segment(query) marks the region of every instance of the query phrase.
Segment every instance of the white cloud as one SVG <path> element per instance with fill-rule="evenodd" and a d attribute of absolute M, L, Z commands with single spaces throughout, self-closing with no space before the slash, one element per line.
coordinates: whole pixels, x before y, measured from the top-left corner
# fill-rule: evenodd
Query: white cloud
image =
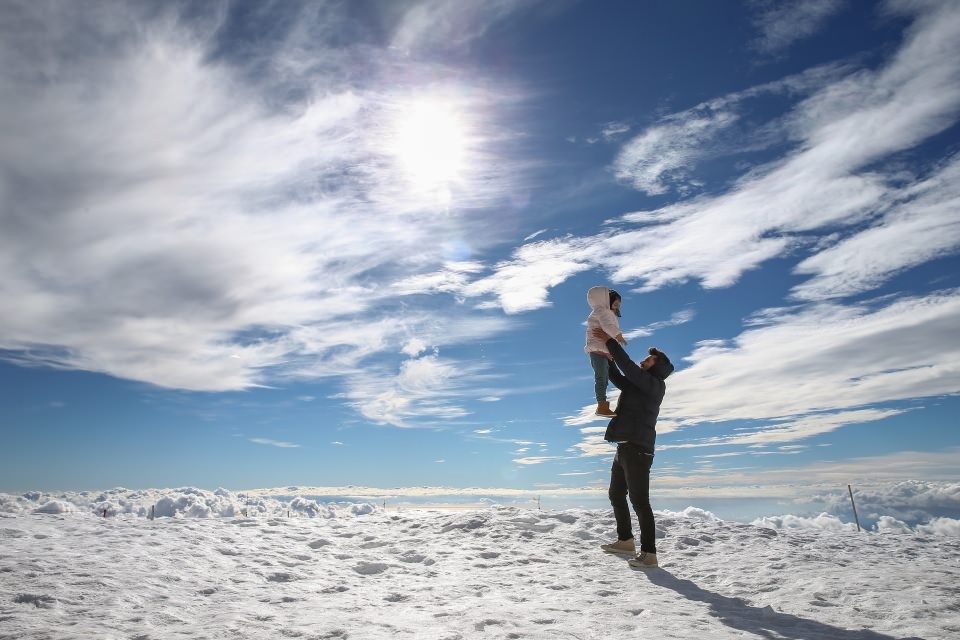
<path fill-rule="evenodd" d="M 960 389 L 960 322 L 960 291 L 948 291 L 929 295 L 861 305 L 820 304 L 771 314 L 763 324 L 749 329 L 732 341 L 702 343 L 688 359 L 692 364 L 671 376 L 662 414 L 686 424 L 736 420 L 788 418 L 797 422 L 778 436 L 799 435 L 834 428 L 834 420 L 844 420 L 844 415 L 812 417 L 811 412 L 851 410 L 879 403 L 957 393 Z M 831 366 L 824 367 L 826 357 Z"/>
<path fill-rule="evenodd" d="M 625 143 L 611 166 L 617 178 L 650 195 L 664 194 L 673 189 L 687 195 L 700 184 L 694 173 L 697 163 L 713 157 L 740 154 L 785 142 L 789 136 L 782 122 L 775 120 L 762 126 L 738 127 L 742 114 L 750 100 L 772 94 L 803 95 L 820 89 L 841 77 L 848 68 L 841 64 L 829 64 L 812 68 L 800 73 L 703 102 L 691 108 L 665 117 Z"/>
<path fill-rule="evenodd" d="M 493 294 L 497 298 L 499 306 L 509 315 L 548 306 L 547 295 L 548 290 L 572 276 L 590 268 L 590 257 L 596 249 L 592 240 L 577 240 L 566 238 L 542 241 L 524 245 L 515 251 L 511 259 L 502 261 L 495 266 L 495 273 L 474 281 L 463 288 L 463 293 L 471 297 Z"/>
<path fill-rule="evenodd" d="M 956 537 L 960 536 L 960 519 L 940 517 L 942 518 L 933 518 L 930 522 L 916 527 L 918 533 L 934 535 L 949 536 Z"/>
<path fill-rule="evenodd" d="M 614 171 L 617 178 L 628 182 L 635 188 L 651 195 L 667 193 L 671 186 L 681 184 L 690 177 L 689 169 L 694 162 L 702 156 L 705 143 L 710 141 L 723 129 L 737 121 L 737 115 L 729 111 L 718 111 L 694 115 L 689 112 L 648 129 L 624 145 L 614 163 Z"/>
<path fill-rule="evenodd" d="M 888 484 L 862 484 L 854 482 L 853 489 L 858 512 L 867 519 L 893 518 L 910 523 L 924 522 L 939 517 L 960 517 L 960 483 L 918 479 L 918 473 L 899 482 Z M 850 509 L 849 495 L 845 490 L 807 496 L 809 500 L 824 504 L 834 513 L 848 513 Z M 960 452 L 954 450 L 943 454 L 927 454 L 932 457 L 960 459 Z M 926 474 L 935 477 L 944 470 L 936 469 Z M 907 465 L 900 464 L 901 469 Z"/>
<path fill-rule="evenodd" d="M 669 320 L 655 322 L 645 326 L 625 332 L 624 337 L 628 340 L 652 335 L 657 331 L 663 328 L 680 325 L 691 321 L 695 317 L 695 312 L 690 309 L 685 309 L 672 314 Z"/>
<path fill-rule="evenodd" d="M 660 495 L 675 497 L 691 496 L 714 497 L 780 497 L 827 505 L 830 512 L 841 513 L 849 506 L 847 484 L 852 484 L 859 510 L 863 504 L 865 516 L 876 505 L 881 513 L 897 514 L 897 502 L 880 497 L 899 490 L 890 487 L 902 483 L 918 483 L 932 487 L 941 486 L 941 490 L 931 489 L 932 493 L 946 493 L 939 503 L 931 501 L 925 507 L 918 500 L 901 505 L 900 511 L 912 510 L 932 512 L 938 509 L 951 509 L 957 507 L 951 488 L 960 478 L 960 450 L 955 448 L 946 451 L 928 452 L 904 451 L 886 455 L 853 458 L 837 461 L 826 461 L 789 467 L 784 465 L 774 468 L 721 469 L 713 473 L 705 473 L 701 470 L 680 475 L 665 472 L 655 474 L 652 484 Z M 658 465 L 669 465 L 670 453 L 666 452 L 657 457 Z M 875 491 L 878 497 L 875 501 L 866 499 L 868 489 Z"/>
<path fill-rule="evenodd" d="M 523 242 L 528 242 L 532 240 L 538 236 L 550 230 L 545 228 L 546 229 L 541 229 L 537 231 L 530 234 L 523 239 Z"/>
<path fill-rule="evenodd" d="M 475 396 L 474 385 L 483 383 L 493 377 L 484 365 L 442 358 L 436 353 L 408 359 L 400 363 L 399 371 L 395 372 L 384 366 L 369 366 L 349 376 L 345 382 L 346 389 L 341 395 L 364 416 L 375 423 L 405 428 L 416 427 L 437 427 L 452 419 L 465 417 L 470 413 L 462 404 L 466 398 Z"/>
<path fill-rule="evenodd" d="M 532 456 L 528 457 L 517 458 L 512 461 L 521 465 L 535 465 L 544 463 L 551 460 L 556 460 L 565 459 L 564 457 L 558 456 Z"/>
<path fill-rule="evenodd" d="M 793 530 L 814 529 L 833 531 L 857 531 L 856 523 L 845 523 L 835 516 L 824 513 L 812 518 L 794 515 L 771 516 L 755 519 L 751 525 L 779 529 Z"/>
<path fill-rule="evenodd" d="M 428 349 L 428 345 L 418 338 L 415 337 L 406 343 L 401 351 L 406 355 L 410 357 L 416 357 Z"/>
<path fill-rule="evenodd" d="M 729 446 L 740 445 L 753 447 L 773 445 L 785 442 L 794 442 L 831 432 L 849 425 L 876 421 L 904 413 L 904 410 L 894 410 L 865 409 L 853 411 L 846 411 L 808 415 L 788 422 L 779 422 L 753 430 L 739 431 L 733 434 L 708 438 L 677 444 L 669 444 L 658 446 L 659 450 L 715 446 Z M 782 451 L 796 453 L 803 447 L 793 446 L 777 447 Z M 740 452 L 710 456 L 701 456 L 706 458 L 727 455 L 741 455 Z"/>
<path fill-rule="evenodd" d="M 474 40 L 482 36 L 487 30 L 508 18 L 539 4 L 542 0 L 419 0 L 412 3 L 404 3 L 396 6 L 402 13 L 394 30 L 392 46 L 404 51 L 441 50 L 459 49 L 467 46 Z"/>
<path fill-rule="evenodd" d="M 801 274 L 813 274 L 813 278 L 795 287 L 792 294 L 798 299 L 819 300 L 854 295 L 877 287 L 897 273 L 931 260 L 957 251 L 960 246 L 960 157 L 954 156 L 946 165 L 930 177 L 892 196 L 897 200 L 875 224 L 821 251 L 801 262 L 794 271 Z"/>
<path fill-rule="evenodd" d="M 409 295 L 448 292 L 446 293 L 458 292 L 464 289 L 469 282 L 471 274 L 478 273 L 484 269 L 482 264 L 475 262 L 448 262 L 438 271 L 412 275 L 392 284 L 398 295 Z"/>
<path fill-rule="evenodd" d="M 300 448 L 299 444 L 263 438 L 250 438 L 249 441 L 256 444 L 267 445 L 282 448 Z"/>
<path fill-rule="evenodd" d="M 25 2 L 4 21 L 0 50 L 6 62 L 0 73 L 0 165 L 18 168 L 0 177 L 0 264 L 3 296 L 17 301 L 17 313 L 0 317 L 0 349 L 16 362 L 87 370 L 172 388 L 215 391 L 250 388 L 286 375 L 337 376 L 354 368 L 359 357 L 400 350 L 403 333 L 384 326 L 396 318 L 388 304 L 399 293 L 369 275 L 389 273 L 391 282 L 446 264 L 450 247 L 469 239 L 471 247 L 483 247 L 497 232 L 468 212 L 506 199 L 512 188 L 494 176 L 509 165 L 487 142 L 495 134 L 475 117 L 505 98 L 488 82 L 480 95 L 449 84 L 384 92 L 375 80 L 350 85 L 348 68 L 365 58 L 374 76 L 394 62 L 416 72 L 417 62 L 388 60 L 389 55 L 361 40 L 351 49 L 335 49 L 339 20 L 334 8 L 290 8 L 305 12 L 285 39 L 254 46 L 249 63 L 212 54 L 223 16 L 213 11 L 193 24 L 170 8 L 151 14 L 138 6 L 86 5 L 83 10 Z M 412 190 L 388 149 L 393 120 L 409 101 L 433 96 L 459 112 L 470 127 L 469 174 L 449 187 L 452 204 Z M 277 95 L 304 97 L 277 106 Z"/>
<path fill-rule="evenodd" d="M 754 45 L 761 51 L 769 53 L 780 52 L 799 40 L 808 37 L 822 28 L 827 19 L 843 8 L 846 0 L 805 0 L 801 2 L 784 2 L 780 3 L 762 2 L 755 3 L 762 9 L 754 22 L 761 33 Z"/>
<path fill-rule="evenodd" d="M 609 122 L 601 129 L 601 134 L 607 141 L 614 139 L 627 132 L 631 129 L 630 125 L 620 122 Z"/>
<path fill-rule="evenodd" d="M 818 234 L 830 235 L 873 223 L 887 212 L 891 200 L 900 197 L 920 205 L 898 212 L 929 237 L 951 211 L 954 193 L 946 180 L 953 165 L 926 183 L 895 187 L 902 178 L 897 171 L 884 172 L 881 163 L 945 130 L 957 120 L 960 104 L 960 5 L 948 3 L 937 5 L 910 5 L 917 14 L 899 50 L 881 67 L 871 70 L 831 65 L 711 101 L 675 116 L 676 128 L 702 119 L 713 123 L 717 113 L 732 113 L 745 98 L 775 92 L 810 94 L 775 124 L 775 139 L 790 140 L 793 147 L 781 158 L 751 169 L 722 194 L 691 198 L 656 210 L 631 213 L 611 222 L 617 230 L 581 238 L 571 237 L 519 247 L 512 258 L 495 265 L 494 272 L 463 287 L 466 296 L 496 295 L 497 303 L 511 314 L 549 306 L 548 289 L 589 268 L 605 270 L 613 282 L 640 283 L 640 292 L 696 280 L 706 288 L 728 287 L 763 263 L 813 245 L 819 252 L 831 248 L 818 243 Z M 878 280 L 878 275 L 893 274 L 930 254 L 907 238 L 908 248 L 892 253 L 879 268 L 864 267 L 859 290 Z M 673 165 L 646 174 L 644 167 L 672 154 L 658 147 L 648 155 L 633 155 L 619 167 L 638 166 L 637 180 L 657 191 Z M 682 135 L 675 143 L 703 158 L 718 152 L 694 135 L 688 145 Z M 827 256 L 821 264 L 814 257 L 802 267 L 828 276 L 832 271 Z M 941 254 L 953 246 L 951 226 L 935 251 Z M 703 130 L 713 136 L 716 131 L 705 124 Z M 689 131 L 698 132 L 698 124 L 689 124 Z"/>

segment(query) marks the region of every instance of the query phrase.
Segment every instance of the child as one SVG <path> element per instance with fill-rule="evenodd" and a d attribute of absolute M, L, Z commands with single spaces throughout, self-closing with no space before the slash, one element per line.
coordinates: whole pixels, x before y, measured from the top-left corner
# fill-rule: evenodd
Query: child
<path fill-rule="evenodd" d="M 595 414 L 606 416 L 615 416 L 606 398 L 606 391 L 608 383 L 610 355 L 603 343 L 592 335 L 592 329 L 599 326 L 609 335 L 614 337 L 624 347 L 627 343 L 623 336 L 617 319 L 620 315 L 621 297 L 618 293 L 603 286 L 594 286 L 587 291 L 587 298 L 592 311 L 587 320 L 585 352 L 589 355 L 595 376 L 595 392 L 598 405 Z"/>

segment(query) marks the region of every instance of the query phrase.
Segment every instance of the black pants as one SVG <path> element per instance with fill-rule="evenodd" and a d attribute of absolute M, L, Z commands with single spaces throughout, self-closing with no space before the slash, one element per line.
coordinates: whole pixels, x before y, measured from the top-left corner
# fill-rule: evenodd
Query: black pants
<path fill-rule="evenodd" d="M 630 512 L 627 502 L 627 495 L 639 519 L 640 532 L 640 550 L 656 554 L 654 517 L 649 498 L 650 474 L 653 457 L 635 444 L 619 444 L 613 461 L 608 495 L 613 508 L 617 526 L 618 539 L 625 540 L 633 537 Z"/>

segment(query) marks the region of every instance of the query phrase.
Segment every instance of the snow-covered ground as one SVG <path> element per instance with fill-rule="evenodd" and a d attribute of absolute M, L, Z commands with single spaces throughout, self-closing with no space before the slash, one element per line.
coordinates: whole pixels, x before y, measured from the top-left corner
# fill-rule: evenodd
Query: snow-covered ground
<path fill-rule="evenodd" d="M 37 513 L 36 496 L 0 499 L 0 638 L 543 638 L 767 638 L 864 640 L 960 637 L 960 537 L 889 527 L 884 533 L 809 528 L 789 529 L 722 521 L 698 509 L 658 514 L 659 570 L 632 570 L 621 557 L 601 553 L 597 546 L 611 537 L 614 524 L 609 510 L 542 511 L 499 506 L 476 510 L 385 510 L 367 505 L 316 505 L 287 510 L 277 502 L 247 512 L 249 517 L 198 506 L 208 500 L 235 511 L 238 496 L 207 494 L 163 505 L 171 517 L 145 518 L 142 506 L 117 505 L 105 519 L 91 513 L 99 495 L 87 495 L 89 509 L 74 511 L 68 502 Z M 14 508 L 24 500 L 34 503 L 32 511 Z"/>

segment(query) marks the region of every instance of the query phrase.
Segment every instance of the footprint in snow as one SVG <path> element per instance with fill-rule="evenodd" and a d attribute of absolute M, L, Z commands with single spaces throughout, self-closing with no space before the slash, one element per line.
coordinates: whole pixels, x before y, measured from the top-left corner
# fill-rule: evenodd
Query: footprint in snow
<path fill-rule="evenodd" d="M 503 622 L 498 620 L 490 619 L 486 619 L 481 622 L 475 623 L 474 628 L 478 631 L 484 631 L 485 626 L 498 626 L 503 624 Z"/>
<path fill-rule="evenodd" d="M 424 555 L 411 551 L 406 551 L 397 558 L 402 562 L 411 563 L 422 563 L 425 565 L 431 565 L 436 562 Z"/>
<path fill-rule="evenodd" d="M 328 540 L 324 539 L 319 539 L 308 543 L 308 546 L 313 549 L 318 549 L 333 543 Z"/>
<path fill-rule="evenodd" d="M 574 515 L 570 514 L 549 514 L 544 517 L 555 519 L 567 524 L 572 524 L 578 521 L 578 517 Z"/>
<path fill-rule="evenodd" d="M 371 542 L 366 542 L 360 545 L 359 544 L 359 548 L 364 549 L 368 549 L 381 547 L 386 546 L 390 543 L 386 542 L 380 541 L 369 541 Z"/>
<path fill-rule="evenodd" d="M 266 580 L 270 582 L 289 582 L 300 579 L 300 576 L 293 573 L 287 572 L 274 572 L 266 576 Z"/>
<path fill-rule="evenodd" d="M 31 604 L 38 608 L 51 608 L 56 604 L 56 599 L 52 596 L 44 594 L 33 594 L 21 593 L 14 598 L 14 602 L 20 604 Z"/>
<path fill-rule="evenodd" d="M 405 602 L 409 600 L 410 596 L 405 595 L 397 593 L 391 593 L 384 598 L 385 601 L 390 602 Z"/>
<path fill-rule="evenodd" d="M 360 562 L 354 567 L 354 571 L 362 575 L 373 575 L 381 573 L 385 571 L 390 567 L 387 564 L 374 562 Z"/>

